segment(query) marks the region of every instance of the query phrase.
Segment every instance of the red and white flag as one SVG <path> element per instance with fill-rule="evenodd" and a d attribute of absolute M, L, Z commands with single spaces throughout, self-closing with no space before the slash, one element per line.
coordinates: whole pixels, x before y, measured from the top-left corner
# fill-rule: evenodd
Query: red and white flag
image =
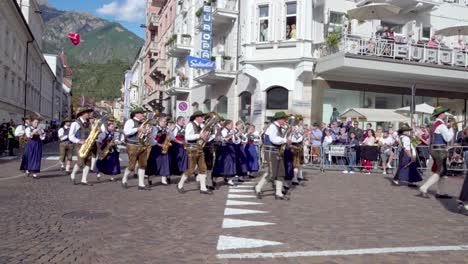
<path fill-rule="evenodd" d="M 80 40 L 80 35 L 76 33 L 68 33 L 68 36 L 73 45 L 75 45 L 75 46 L 79 44 L 80 44 L 81 38 Z"/>

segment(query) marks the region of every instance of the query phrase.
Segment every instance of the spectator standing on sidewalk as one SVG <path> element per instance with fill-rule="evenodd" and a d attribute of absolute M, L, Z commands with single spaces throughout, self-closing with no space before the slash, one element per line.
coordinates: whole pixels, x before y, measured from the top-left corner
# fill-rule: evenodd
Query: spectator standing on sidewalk
<path fill-rule="evenodd" d="M 318 123 L 314 123 L 310 132 L 311 149 L 312 161 L 313 162 L 317 162 L 320 160 L 321 150 L 321 146 L 323 134 L 319 127 Z"/>
<path fill-rule="evenodd" d="M 331 158 L 329 155 L 330 151 L 329 147 L 332 143 L 333 145 L 333 140 L 332 133 L 330 129 L 326 129 L 325 132 L 325 137 L 324 137 L 322 145 L 324 153 L 324 159 L 325 164 L 330 165 L 331 159 Z"/>
<path fill-rule="evenodd" d="M 369 129 L 366 132 L 367 137 L 364 139 L 363 144 L 365 146 L 374 146 L 375 144 L 375 134 L 373 130 Z M 370 172 L 372 164 L 371 160 L 365 159 L 366 155 L 362 155 L 364 159 L 362 161 L 362 166 L 366 168 L 367 172 L 367 174 L 370 174 Z"/>
<path fill-rule="evenodd" d="M 389 136 L 389 132 L 384 130 L 382 138 L 379 141 L 380 150 L 380 154 L 382 162 L 383 172 L 384 175 L 387 174 L 387 168 L 392 168 L 392 162 L 394 158 L 394 153 L 392 148 L 394 144 L 393 138 Z"/>
<path fill-rule="evenodd" d="M 348 174 L 348 173 L 353 174 L 354 174 L 354 167 L 356 163 L 356 157 L 357 149 L 359 146 L 359 141 L 358 141 L 354 132 L 350 132 L 349 134 L 349 138 L 347 143 L 348 147 L 347 150 L 348 166 L 347 170 L 343 171 L 343 173 Z"/>

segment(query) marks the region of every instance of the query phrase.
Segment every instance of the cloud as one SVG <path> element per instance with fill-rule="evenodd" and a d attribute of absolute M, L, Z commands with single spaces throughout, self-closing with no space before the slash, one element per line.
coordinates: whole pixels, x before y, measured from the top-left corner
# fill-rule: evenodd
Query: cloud
<path fill-rule="evenodd" d="M 132 23 L 140 21 L 145 18 L 146 12 L 146 2 L 148 1 L 142 0 L 124 0 L 122 1 L 113 1 L 107 4 L 105 4 L 101 7 L 97 9 L 97 13 L 102 15 L 114 17 L 116 20 L 121 21 L 128 22 Z"/>

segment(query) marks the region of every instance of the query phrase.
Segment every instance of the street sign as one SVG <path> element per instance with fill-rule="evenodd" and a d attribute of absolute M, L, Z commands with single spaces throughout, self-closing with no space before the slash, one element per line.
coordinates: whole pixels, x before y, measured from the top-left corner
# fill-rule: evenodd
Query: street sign
<path fill-rule="evenodd" d="M 190 107 L 188 102 L 186 101 L 176 101 L 176 118 L 180 117 L 178 116 L 182 116 L 188 121 L 190 117 Z"/>
<path fill-rule="evenodd" d="M 199 58 L 191 56 L 188 56 L 188 64 L 190 68 L 194 68 L 207 69 L 211 70 L 214 69 L 215 65 L 215 62 L 210 60 L 206 60 Z"/>

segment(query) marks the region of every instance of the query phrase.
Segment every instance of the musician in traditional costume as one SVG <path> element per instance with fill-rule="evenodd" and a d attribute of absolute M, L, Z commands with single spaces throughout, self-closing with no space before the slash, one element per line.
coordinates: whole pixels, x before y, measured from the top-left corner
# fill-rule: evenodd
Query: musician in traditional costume
<path fill-rule="evenodd" d="M 262 199 L 262 190 L 267 182 L 267 178 L 269 175 L 269 180 L 274 181 L 275 189 L 275 199 L 286 200 L 290 199 L 283 194 L 283 182 L 285 178 L 285 170 L 283 156 L 284 153 L 280 153 L 281 147 L 284 144 L 290 144 L 291 140 L 286 138 L 286 120 L 289 116 L 283 112 L 277 112 L 274 116 L 274 122 L 268 128 L 265 133 L 265 141 L 264 146 L 265 156 L 268 166 L 268 171 L 262 175 L 260 180 L 254 188 L 257 198 Z"/>
<path fill-rule="evenodd" d="M 30 115 L 26 115 L 23 119 L 24 124 L 18 125 L 15 129 L 15 134 L 14 132 L 15 137 L 18 137 L 19 143 L 19 155 L 18 157 L 22 158 L 23 156 L 25 147 L 28 140 L 28 139 L 25 133 L 26 128 L 30 126 L 31 120 L 32 117 Z"/>
<path fill-rule="evenodd" d="M 151 176 L 161 176 L 161 183 L 164 185 L 168 185 L 168 177 L 171 175 L 170 170 L 170 159 L 168 149 L 169 151 L 170 137 L 170 132 L 167 126 L 167 121 L 165 117 L 159 117 L 157 126 L 153 127 L 150 138 L 151 149 L 147 163 L 146 172 L 147 177 L 148 175 L 148 183 L 150 187 L 152 185 Z"/>
<path fill-rule="evenodd" d="M 76 120 L 71 124 L 70 129 L 68 136 L 69 140 L 73 143 L 76 144 L 76 148 L 78 160 L 75 164 L 71 174 L 71 180 L 76 186 L 77 182 L 76 179 L 76 175 L 79 169 L 83 168 L 81 183 L 83 185 L 90 186 L 93 185 L 87 182 L 87 178 L 90 171 L 91 165 L 91 161 L 92 155 L 90 150 L 86 157 L 80 157 L 79 152 L 81 147 L 86 141 L 91 132 L 92 126 L 89 121 L 90 117 L 94 110 L 87 107 L 83 107 L 78 109 Z"/>
<path fill-rule="evenodd" d="M 399 158 L 399 167 L 397 172 L 393 180 L 393 185 L 399 185 L 401 181 L 408 183 L 410 187 L 415 187 L 414 183 L 422 181 L 422 177 L 419 172 L 416 160 L 415 150 L 411 143 L 410 134 L 411 129 L 408 125 L 404 125 L 397 131 L 400 136 L 400 140 L 401 148 Z"/>
<path fill-rule="evenodd" d="M 186 150 L 187 144 L 185 137 L 185 119 L 182 115 L 177 118 L 177 123 L 174 128 L 171 132 L 171 141 L 172 145 L 170 149 L 170 153 L 171 161 L 170 163 L 171 167 L 171 175 L 180 175 L 184 173 L 188 168 L 188 158 Z"/>
<path fill-rule="evenodd" d="M 129 160 L 127 168 L 125 170 L 124 175 L 122 179 L 122 188 L 128 188 L 127 180 L 128 182 L 128 177 L 135 169 L 136 164 L 138 163 L 138 169 L 137 173 L 138 177 L 138 190 L 150 190 L 145 185 L 144 181 L 150 147 L 141 142 L 138 137 L 139 133 L 147 134 L 151 132 L 141 125 L 144 123 L 145 115 L 146 110 L 140 107 L 137 107 L 131 111 L 131 118 L 125 122 L 123 132 L 126 138 L 126 146 Z"/>
<path fill-rule="evenodd" d="M 237 173 L 236 176 L 236 180 L 239 182 L 244 182 L 243 176 L 247 176 L 248 171 L 247 164 L 247 159 L 245 155 L 244 148 L 244 146 L 247 142 L 247 138 L 244 133 L 244 123 L 241 121 L 237 121 L 236 126 L 234 130 L 236 141 L 234 146 L 235 150 L 236 162 L 236 169 Z"/>
<path fill-rule="evenodd" d="M 25 130 L 25 134 L 28 140 L 25 147 L 20 168 L 20 170 L 25 171 L 28 177 L 29 177 L 32 172 L 34 180 L 39 178 L 38 174 L 41 168 L 42 150 L 42 142 L 45 138 L 45 132 L 43 128 L 39 126 L 39 122 L 43 119 L 39 117 L 35 117 L 31 118 L 32 122 L 30 124 Z"/>
<path fill-rule="evenodd" d="M 431 155 L 434 161 L 434 164 L 431 170 L 435 173 L 419 188 L 420 192 L 418 195 L 423 198 L 429 198 L 427 192 L 430 187 L 436 183 L 438 184 L 438 189 L 436 194 L 436 198 L 441 199 L 449 199 L 452 197 L 444 193 L 444 185 L 446 178 L 447 167 L 446 166 L 446 162 L 448 154 L 447 145 L 453 139 L 454 133 L 453 128 L 449 127 L 445 124 L 446 114 L 449 110 L 448 108 L 438 107 L 434 109 L 433 116 L 437 118 L 431 129 Z"/>
<path fill-rule="evenodd" d="M 237 173 L 236 150 L 236 144 L 240 143 L 240 138 L 236 137 L 236 133 L 234 129 L 232 120 L 226 120 L 224 123 L 224 127 L 221 131 L 222 140 L 217 152 L 215 166 L 213 172 L 215 175 L 224 177 L 225 181 L 232 186 L 236 185 L 232 182 L 232 177 L 236 176 L 238 172 Z"/>
<path fill-rule="evenodd" d="M 206 182 L 207 188 L 211 189 L 212 191 L 213 187 L 214 189 L 215 183 L 213 180 L 212 174 L 214 166 L 215 160 L 215 148 L 216 126 L 215 124 L 210 132 L 211 133 L 203 149 L 203 152 L 206 165 L 206 178 L 207 178 Z M 204 124 L 205 126 L 207 121 L 208 122 L 210 117 L 210 113 L 205 113 L 205 117 Z"/>
<path fill-rule="evenodd" d="M 459 213 L 463 214 L 467 216 L 468 216 L 468 178 L 466 175 L 461 189 L 459 197 L 460 204 L 459 205 Z"/>
<path fill-rule="evenodd" d="M 96 142 L 95 144 L 91 149 L 91 171 L 96 171 L 97 151 L 98 153 Z M 93 125 L 96 120 L 96 113 L 94 112 L 91 114 L 90 115 L 89 122 L 92 128 Z M 102 126 L 105 124 L 102 124 L 100 129 L 101 129 L 102 132 Z"/>
<path fill-rule="evenodd" d="M 213 135 L 211 135 L 210 139 L 213 138 L 210 142 L 215 157 L 219 156 L 219 150 L 222 145 L 223 141 L 223 138 L 221 132 L 224 127 L 225 121 L 224 117 L 219 117 L 219 121 L 214 127 L 213 131 Z M 215 177 L 216 178 L 222 175 L 216 175 L 214 172 L 214 167 L 216 167 L 217 158 L 215 158 L 214 157 L 213 165 L 212 163 L 213 171 L 208 170 L 207 173 L 207 187 L 212 190 L 214 190 L 216 185 Z"/>
<path fill-rule="evenodd" d="M 65 170 L 66 173 L 70 173 L 71 166 L 73 154 L 73 144 L 70 140 L 69 137 L 69 133 L 72 120 L 71 118 L 65 118 L 63 122 L 64 125 L 58 131 L 58 135 L 60 142 L 59 148 L 60 156 L 61 170 Z"/>
<path fill-rule="evenodd" d="M 117 149 L 117 145 L 119 141 L 118 133 L 116 133 L 116 124 L 112 121 L 108 120 L 107 125 L 105 131 L 101 132 L 98 137 L 96 141 L 98 152 L 98 157 L 96 163 L 97 174 L 97 178 L 100 180 L 101 174 L 110 175 L 110 181 L 114 181 L 114 175 L 119 175 L 121 172 L 119 156 L 119 153 Z"/>
<path fill-rule="evenodd" d="M 188 143 L 187 149 L 187 153 L 189 161 L 189 165 L 188 168 L 182 176 L 177 186 L 178 193 L 185 193 L 184 184 L 188 177 L 192 176 L 195 170 L 197 169 L 199 178 L 200 186 L 200 193 L 205 194 L 212 194 L 212 192 L 207 189 L 206 182 L 206 173 L 207 169 L 206 166 L 204 153 L 202 147 L 196 142 L 200 139 L 207 142 L 211 135 L 211 131 L 202 132 L 202 123 L 203 123 L 205 114 L 201 111 L 197 111 L 191 116 L 190 120 L 191 120 L 187 126 L 185 132 L 185 137 Z"/>
<path fill-rule="evenodd" d="M 257 151 L 257 146 L 260 139 L 260 137 L 256 131 L 255 130 L 255 126 L 253 125 L 249 125 L 247 129 L 247 133 L 246 135 L 247 141 L 245 146 L 244 151 L 246 158 L 246 162 L 248 173 L 249 178 L 254 178 L 253 173 L 258 172 L 259 170 L 259 157 Z"/>
<path fill-rule="evenodd" d="M 305 179 L 303 175 L 304 153 L 304 146 L 303 148 L 304 137 L 303 116 L 297 115 L 295 120 L 296 124 L 294 133 L 292 135 L 292 141 L 291 150 L 293 154 L 293 174 L 292 185 L 298 185 L 300 181 L 304 181 Z"/>

